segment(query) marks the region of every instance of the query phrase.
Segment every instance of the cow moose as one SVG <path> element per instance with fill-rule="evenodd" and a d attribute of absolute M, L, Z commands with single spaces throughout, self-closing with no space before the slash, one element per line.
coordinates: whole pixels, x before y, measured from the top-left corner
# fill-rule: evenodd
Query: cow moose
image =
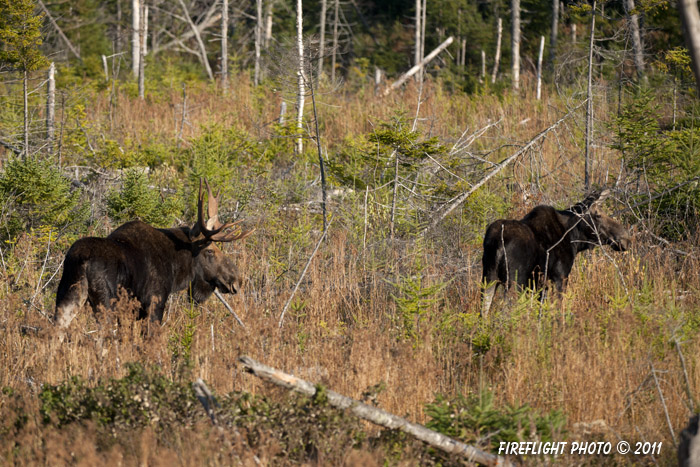
<path fill-rule="evenodd" d="M 145 318 L 150 311 L 152 321 L 161 321 L 167 299 L 170 294 L 189 288 L 190 297 L 197 303 L 203 302 L 217 289 L 224 293 L 236 293 L 241 286 L 242 280 L 234 263 L 215 244 L 244 239 L 255 230 L 224 232 L 241 221 L 222 224 L 218 218 L 219 193 L 215 197 L 205 179 L 208 201 L 207 212 L 209 220 L 204 220 L 202 181 L 200 180 L 197 220 L 193 227 L 182 227 L 158 229 L 138 220 L 128 222 L 120 226 L 105 238 L 88 237 L 77 240 L 70 248 L 65 257 L 63 274 L 57 291 L 54 321 L 61 328 L 66 328 L 86 301 L 95 313 L 100 306 L 108 309 L 121 287 L 140 302 L 139 319 Z"/>
<path fill-rule="evenodd" d="M 562 292 L 573 265 L 577 253 L 594 247 L 599 244 L 607 244 L 617 251 L 624 251 L 630 246 L 630 234 L 623 225 L 600 211 L 601 202 L 611 193 L 605 189 L 602 193 L 593 193 L 582 201 L 565 210 L 557 210 L 551 206 L 541 205 L 534 208 L 520 220 L 498 220 L 490 224 L 487 228 L 483 244 L 483 280 L 484 288 L 481 315 L 487 317 L 497 286 L 502 285 L 507 289 L 512 282 L 521 288 L 528 287 L 543 288 L 546 280 L 553 281 L 558 291 Z"/>

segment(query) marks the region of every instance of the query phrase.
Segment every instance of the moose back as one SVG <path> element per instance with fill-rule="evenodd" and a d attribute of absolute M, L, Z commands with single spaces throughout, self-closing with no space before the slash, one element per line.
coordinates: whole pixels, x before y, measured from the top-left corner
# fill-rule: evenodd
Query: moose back
<path fill-rule="evenodd" d="M 553 281 L 560 292 L 564 290 L 565 282 L 572 268 L 576 254 L 599 244 L 606 244 L 619 251 L 626 250 L 631 242 L 628 230 L 622 224 L 600 211 L 600 205 L 610 192 L 606 190 L 599 194 L 595 193 L 566 210 L 557 210 L 550 206 L 536 206 L 522 220 L 497 220 L 487 227 L 483 245 L 483 282 L 485 286 L 482 305 L 482 316 L 487 316 L 496 288 L 500 285 L 508 286 L 513 282 L 522 288 L 527 286 L 542 287 L 544 279 Z"/>
<path fill-rule="evenodd" d="M 198 207 L 198 218 L 193 227 L 158 229 L 138 220 L 125 223 L 105 238 L 88 237 L 76 241 L 66 254 L 63 273 L 57 292 L 54 320 L 60 327 L 68 327 L 80 308 L 87 302 L 95 312 L 100 306 L 108 309 L 117 296 L 119 288 L 123 288 L 140 302 L 139 318 L 145 318 L 150 311 L 152 320 L 161 321 L 168 295 L 187 288 L 195 302 L 204 302 L 217 288 L 224 293 L 236 293 L 241 287 L 242 279 L 233 261 L 215 245 L 220 242 L 230 242 L 247 237 L 254 229 L 237 233 L 224 231 L 239 222 L 222 224 L 218 219 L 218 196 L 214 196 L 206 180 L 208 200 L 208 218 L 205 222 L 203 210 L 204 196 L 200 180 Z"/>

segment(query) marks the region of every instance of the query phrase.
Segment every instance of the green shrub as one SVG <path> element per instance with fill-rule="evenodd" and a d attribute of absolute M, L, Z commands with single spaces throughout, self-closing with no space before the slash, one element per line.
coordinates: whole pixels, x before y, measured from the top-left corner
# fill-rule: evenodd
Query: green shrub
<path fill-rule="evenodd" d="M 530 441 L 535 440 L 545 442 L 557 441 L 564 433 L 565 415 L 556 409 L 542 415 L 527 404 L 519 406 L 511 405 L 500 408 L 495 407 L 493 393 L 484 389 L 480 394 L 474 394 L 467 397 L 460 395 L 451 400 L 437 394 L 435 402 L 426 405 L 425 413 L 431 418 L 427 426 L 446 435 L 471 444 L 488 442 L 494 449 L 498 448 L 500 442 Z"/>
<path fill-rule="evenodd" d="M 182 200 L 175 196 L 164 196 L 160 190 L 150 187 L 148 178 L 146 174 L 136 169 L 130 169 L 125 172 L 122 186 L 119 191 L 113 191 L 107 195 L 106 199 L 108 214 L 114 221 L 120 223 L 135 219 L 140 219 L 157 227 L 166 227 L 172 225 L 176 217 L 182 213 Z"/>
<path fill-rule="evenodd" d="M 7 239 L 13 238 L 21 232 L 47 225 L 61 230 L 69 225 L 78 225 L 86 221 L 88 216 L 87 206 L 80 204 L 80 190 L 73 190 L 70 182 L 50 160 L 42 161 L 32 158 L 26 160 L 16 159 L 8 160 L 0 177 L 0 193 L 4 199 L 3 216 L 0 220 L 2 231 L 1 235 Z"/>
<path fill-rule="evenodd" d="M 133 428 L 156 422 L 163 425 L 173 422 L 181 423 L 191 419 L 201 410 L 189 385 L 170 381 L 155 370 L 147 370 L 139 364 L 127 364 L 128 373 L 124 378 L 105 381 L 94 387 L 89 387 L 85 381 L 78 377 L 73 377 L 67 381 L 58 385 L 45 385 L 39 395 L 41 404 L 40 413 L 44 422 L 61 426 L 74 422 L 92 420 L 103 426 L 107 426 L 117 429 Z"/>

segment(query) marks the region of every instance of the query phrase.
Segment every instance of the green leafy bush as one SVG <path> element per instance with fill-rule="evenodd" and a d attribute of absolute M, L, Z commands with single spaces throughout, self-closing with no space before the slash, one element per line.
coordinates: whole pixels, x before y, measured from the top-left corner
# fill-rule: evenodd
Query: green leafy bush
<path fill-rule="evenodd" d="M 60 230 L 71 224 L 76 225 L 85 222 L 88 216 L 87 206 L 80 204 L 80 191 L 72 189 L 71 183 L 51 161 L 42 161 L 32 158 L 26 160 L 10 159 L 5 165 L 4 170 L 0 175 L 0 194 L 4 200 L 3 216 L 0 220 L 2 229 L 2 237 L 13 238 L 21 232 L 47 225 Z"/>
<path fill-rule="evenodd" d="M 108 214 L 114 221 L 119 223 L 135 219 L 140 219 L 157 227 L 166 227 L 172 225 L 176 217 L 182 213 L 182 200 L 175 196 L 164 196 L 160 190 L 150 187 L 148 178 L 146 174 L 136 169 L 130 169 L 125 172 L 122 186 L 119 191 L 113 191 L 107 195 L 106 199 Z"/>

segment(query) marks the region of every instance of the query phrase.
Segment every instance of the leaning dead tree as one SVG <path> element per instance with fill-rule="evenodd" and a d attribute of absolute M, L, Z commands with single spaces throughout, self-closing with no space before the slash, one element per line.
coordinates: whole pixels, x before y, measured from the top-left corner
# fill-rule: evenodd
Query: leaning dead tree
<path fill-rule="evenodd" d="M 194 23 L 186 6 L 183 0 L 178 0 L 184 14 L 185 19 L 189 25 L 192 32 L 196 40 L 199 50 L 199 56 L 202 63 L 205 69 L 210 80 L 214 82 L 214 76 L 208 61 L 207 54 L 205 46 L 198 29 Z"/>
<path fill-rule="evenodd" d="M 506 459 L 465 444 L 418 424 L 410 422 L 403 418 L 332 391 L 328 389 L 326 393 L 330 405 L 343 410 L 347 410 L 360 418 L 390 429 L 398 429 L 432 446 L 450 454 L 462 456 L 467 462 L 474 462 L 488 466 L 509 466 L 514 465 Z M 247 371 L 271 383 L 311 396 L 316 393 L 316 386 L 309 382 L 260 363 L 247 356 L 243 356 L 238 359 Z"/>
<path fill-rule="evenodd" d="M 415 65 L 408 71 L 398 79 L 389 87 L 385 89 L 384 94 L 385 96 L 394 90 L 398 88 L 428 63 L 453 42 L 454 38 L 451 36 L 435 49 L 419 63 Z"/>
<path fill-rule="evenodd" d="M 572 109 L 549 127 L 538 134 L 516 152 L 494 166 L 492 170 L 478 182 L 472 186 L 469 190 L 449 200 L 445 207 L 437 211 L 434 217 L 422 231 L 423 234 L 434 228 L 454 210 L 467 200 L 470 196 L 485 184 L 489 180 L 499 173 L 506 167 L 531 148 L 539 141 L 551 131 L 555 129 L 577 110 L 583 106 L 587 101 L 584 101 Z"/>

